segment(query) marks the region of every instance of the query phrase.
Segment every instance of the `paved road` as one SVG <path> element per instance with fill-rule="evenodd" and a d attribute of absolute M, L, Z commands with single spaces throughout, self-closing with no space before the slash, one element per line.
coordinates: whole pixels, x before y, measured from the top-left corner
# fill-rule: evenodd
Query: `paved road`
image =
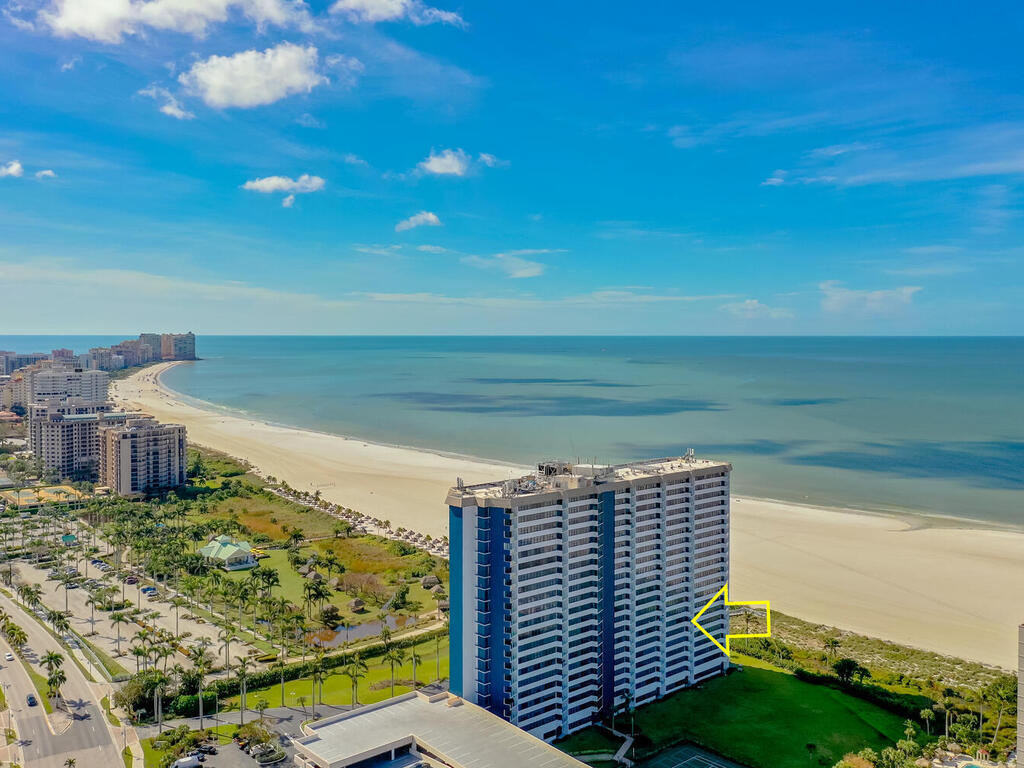
<path fill-rule="evenodd" d="M 66 652 L 37 622 L 12 600 L 0 593 L 0 604 L 26 632 L 28 637 L 24 652 L 25 660 L 38 669 L 39 658 L 49 650 L 63 652 L 66 658 L 63 668 L 68 679 L 62 691 L 73 717 L 70 728 L 56 736 L 47 725 L 42 705 L 28 708 L 26 700 L 29 692 L 35 692 L 31 682 L 20 662 L 6 663 L 0 674 L 10 687 L 10 702 L 24 755 L 26 768 L 62 768 L 67 757 L 75 757 L 78 765 L 111 768 L 123 765 L 119 745 L 110 731 L 101 706 L 98 686 L 92 686 Z"/>

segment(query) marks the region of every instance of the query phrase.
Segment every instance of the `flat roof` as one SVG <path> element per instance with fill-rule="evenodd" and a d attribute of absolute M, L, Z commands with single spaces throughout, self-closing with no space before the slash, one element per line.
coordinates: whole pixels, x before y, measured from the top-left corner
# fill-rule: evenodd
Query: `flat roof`
<path fill-rule="evenodd" d="M 698 458 L 691 453 L 681 456 L 646 460 L 615 465 L 577 464 L 560 460 L 547 460 L 538 462 L 536 472 L 522 477 L 473 485 L 457 485 L 449 489 L 448 503 L 452 504 L 479 499 L 510 501 L 516 498 L 590 488 L 605 490 L 617 483 L 624 485 L 634 481 L 718 468 L 730 472 L 732 467 L 728 462 Z"/>
<path fill-rule="evenodd" d="M 342 768 L 413 743 L 455 768 L 586 768 L 584 764 L 484 709 L 445 692 L 418 691 L 405 694 L 386 701 L 305 725 L 312 735 L 293 741 L 298 751 L 323 768 Z"/>

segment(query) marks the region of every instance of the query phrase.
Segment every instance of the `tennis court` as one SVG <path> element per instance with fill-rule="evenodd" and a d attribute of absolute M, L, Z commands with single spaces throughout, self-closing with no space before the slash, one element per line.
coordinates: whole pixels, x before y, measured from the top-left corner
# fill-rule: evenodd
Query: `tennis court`
<path fill-rule="evenodd" d="M 744 768 L 738 764 L 696 747 L 687 745 L 670 749 L 645 762 L 638 764 L 638 768 Z"/>

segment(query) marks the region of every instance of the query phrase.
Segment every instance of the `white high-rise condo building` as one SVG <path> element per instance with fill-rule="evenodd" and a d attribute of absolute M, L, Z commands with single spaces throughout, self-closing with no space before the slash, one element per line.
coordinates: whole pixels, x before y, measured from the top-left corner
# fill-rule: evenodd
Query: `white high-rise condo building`
<path fill-rule="evenodd" d="M 729 463 L 696 459 L 691 455 L 612 466 L 575 465 L 554 461 L 540 463 L 535 474 L 512 480 L 469 486 L 460 483 L 449 491 L 451 579 L 451 690 L 541 738 L 551 739 L 582 728 L 630 703 L 637 706 L 725 671 L 729 659 L 690 622 L 693 617 L 726 583 L 729 571 Z M 700 621 L 719 640 L 728 633 L 728 613 L 720 601 Z"/>

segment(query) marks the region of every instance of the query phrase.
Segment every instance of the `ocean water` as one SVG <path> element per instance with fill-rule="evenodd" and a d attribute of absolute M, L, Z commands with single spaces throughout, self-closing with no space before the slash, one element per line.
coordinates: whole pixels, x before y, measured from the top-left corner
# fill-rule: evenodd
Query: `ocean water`
<path fill-rule="evenodd" d="M 412 337 L 198 337 L 197 352 L 204 360 L 169 370 L 164 383 L 183 394 L 270 421 L 373 440 L 522 463 L 553 457 L 616 462 L 694 451 L 699 455 L 732 461 L 736 494 L 832 506 L 943 515 L 1024 527 L 1024 338 Z M 0 349 L 35 350 L 61 345 L 80 349 L 117 339 L 0 337 Z"/>

